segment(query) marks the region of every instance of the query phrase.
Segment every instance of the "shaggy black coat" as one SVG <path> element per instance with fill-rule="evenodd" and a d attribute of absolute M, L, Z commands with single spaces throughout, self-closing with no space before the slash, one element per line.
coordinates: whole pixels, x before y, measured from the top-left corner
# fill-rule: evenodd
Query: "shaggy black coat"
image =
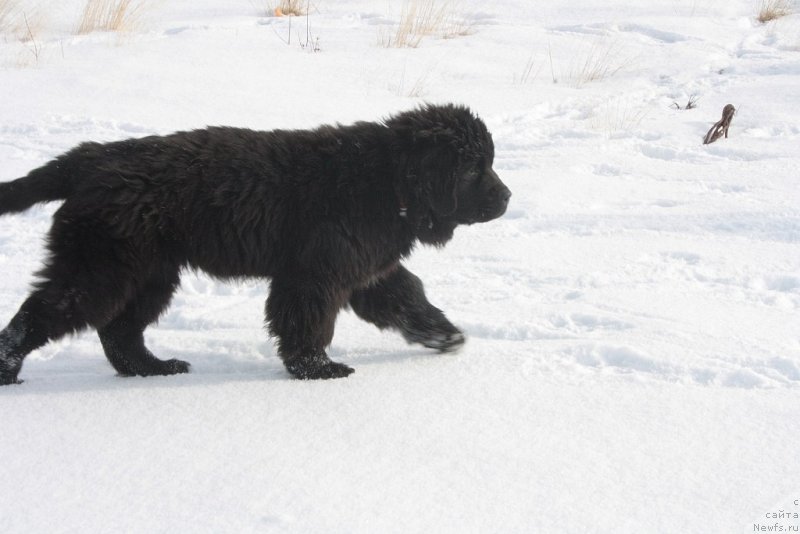
<path fill-rule="evenodd" d="M 262 277 L 272 280 L 265 313 L 270 333 L 277 338 L 280 355 L 291 375 L 305 379 L 347 376 L 353 369 L 329 359 L 324 350 L 330 344 L 338 311 L 348 304 L 362 318 L 382 328 L 396 328 L 407 340 L 443 351 L 456 349 L 465 338 L 426 298 L 421 281 L 399 263 L 418 242 L 442 247 L 451 238 L 457 225 L 491 220 L 503 214 L 511 194 L 491 169 L 495 149 L 484 123 L 463 106 L 429 106 L 392 116 L 383 122 L 321 127 L 311 131 L 260 131 L 221 127 L 102 144 L 85 143 L 16 181 L 0 184 L 0 214 L 21 211 L 40 201 L 65 200 L 55 213 L 47 242 L 49 256 L 32 293 L 0 336 L 0 384 L 15 383 L 25 355 L 49 341 L 90 326 L 96 328 L 108 360 L 121 375 L 160 375 L 187 372 L 190 364 L 177 360 L 160 361 L 145 348 L 142 331 L 166 310 L 184 268 L 198 269 L 218 278 Z"/>

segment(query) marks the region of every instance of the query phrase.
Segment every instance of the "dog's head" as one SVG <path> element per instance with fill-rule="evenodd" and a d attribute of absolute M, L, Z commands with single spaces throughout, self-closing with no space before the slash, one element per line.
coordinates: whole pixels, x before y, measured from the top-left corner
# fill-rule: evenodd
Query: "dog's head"
<path fill-rule="evenodd" d="M 388 119 L 386 124 L 395 136 L 394 154 L 397 173 L 398 195 L 409 220 L 415 226 L 417 237 L 424 243 L 441 245 L 450 240 L 456 225 L 490 221 L 505 214 L 511 193 L 492 169 L 494 146 L 491 136 L 482 120 L 477 117 L 466 107 L 451 105 L 428 105 L 417 109 L 402 113 Z"/>

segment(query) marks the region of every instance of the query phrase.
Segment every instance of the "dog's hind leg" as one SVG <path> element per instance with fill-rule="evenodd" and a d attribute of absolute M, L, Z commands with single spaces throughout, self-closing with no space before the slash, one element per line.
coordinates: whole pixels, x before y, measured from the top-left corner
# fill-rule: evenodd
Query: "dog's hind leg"
<path fill-rule="evenodd" d="M 93 254 L 89 256 L 88 245 L 96 252 L 106 246 L 101 239 L 80 242 L 70 249 L 62 244 L 50 244 L 51 256 L 44 269 L 39 272 L 40 280 L 35 284 L 36 288 L 21 306 L 18 312 L 0 334 L 0 385 L 15 383 L 25 357 L 32 351 L 51 341 L 92 326 L 96 327 L 106 323 L 121 312 L 134 290 L 134 281 L 126 274 L 112 254 Z M 93 257 L 92 261 L 86 261 L 86 257 Z"/>
<path fill-rule="evenodd" d="M 150 279 L 128 303 L 124 311 L 97 331 L 106 356 L 116 371 L 122 376 L 140 376 L 169 375 L 189 372 L 189 363 L 176 359 L 162 360 L 154 356 L 144 344 L 143 332 L 148 325 L 158 319 L 159 315 L 166 309 L 179 282 L 177 268 L 175 270 Z"/>
<path fill-rule="evenodd" d="M 130 333 L 132 327 L 120 326 L 130 301 L 148 285 L 141 278 L 144 271 L 141 248 L 130 241 L 109 236 L 101 221 L 67 216 L 57 212 L 49 237 L 50 256 L 45 266 L 38 274 L 40 278 L 31 294 L 5 329 L 0 332 L 0 385 L 16 383 L 25 356 L 46 343 L 90 326 L 110 332 L 112 342 L 124 340 L 134 345 L 138 339 Z M 131 312 L 136 319 L 143 314 Z"/>
<path fill-rule="evenodd" d="M 461 347 L 465 341 L 463 333 L 448 320 L 442 312 L 426 299 L 422 280 L 399 264 L 396 269 L 373 285 L 354 292 L 350 300 L 351 307 L 358 316 L 382 329 L 389 328 L 398 330 L 409 343 L 415 343 L 444 352 L 453 351 Z"/>
<path fill-rule="evenodd" d="M 31 309 L 33 307 L 29 299 L 20 309 L 7 326 L 0 333 L 0 385 L 14 384 L 19 382 L 17 378 L 24 359 L 29 353 L 45 344 L 48 340 L 47 330 L 43 326 Z"/>
<path fill-rule="evenodd" d="M 42 280 L 24 303 L 5 329 L 0 332 L 0 385 L 16 383 L 24 358 L 32 351 L 52 340 L 57 340 L 65 335 L 107 322 L 108 318 L 119 312 L 120 302 L 124 302 L 127 284 L 122 284 L 113 291 L 109 288 L 105 291 L 91 285 L 89 277 L 74 273 L 76 275 Z M 57 270 L 61 264 L 57 261 L 52 263 L 42 272 L 44 277 L 48 271 Z"/>

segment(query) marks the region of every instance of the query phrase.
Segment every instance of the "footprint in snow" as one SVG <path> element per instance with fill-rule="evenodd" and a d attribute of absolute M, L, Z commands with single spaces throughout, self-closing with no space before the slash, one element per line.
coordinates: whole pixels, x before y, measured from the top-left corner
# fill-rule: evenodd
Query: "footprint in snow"
<path fill-rule="evenodd" d="M 663 252 L 662 251 L 661 256 L 664 260 L 670 261 L 674 261 L 691 265 L 696 265 L 700 263 L 701 259 L 699 255 L 689 252 L 673 251 Z"/>
<path fill-rule="evenodd" d="M 800 275 L 776 275 L 765 277 L 761 280 L 765 289 L 772 291 L 788 293 L 800 291 Z"/>
<path fill-rule="evenodd" d="M 566 329 L 575 332 L 614 331 L 621 331 L 633 329 L 635 325 L 616 319 L 588 314 L 568 314 L 570 315 L 555 317 L 551 321 L 554 327 L 561 329 Z"/>
<path fill-rule="evenodd" d="M 667 374 L 667 369 L 650 357 L 634 349 L 623 346 L 591 345 L 575 348 L 572 353 L 577 363 L 589 367 L 611 367 L 628 372 L 642 372 L 652 374 Z"/>
<path fill-rule="evenodd" d="M 768 362 L 769 367 L 781 375 L 781 376 L 790 381 L 800 381 L 800 366 L 795 361 L 783 358 L 774 358 Z"/>
<path fill-rule="evenodd" d="M 658 207 L 667 208 L 671 208 L 676 207 L 682 204 L 678 202 L 673 200 L 665 199 L 660 199 L 651 203 L 651 206 Z"/>

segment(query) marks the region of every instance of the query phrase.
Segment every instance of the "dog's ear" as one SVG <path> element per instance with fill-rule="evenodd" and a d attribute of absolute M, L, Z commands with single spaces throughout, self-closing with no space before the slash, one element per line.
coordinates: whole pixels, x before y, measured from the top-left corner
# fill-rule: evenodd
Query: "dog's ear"
<path fill-rule="evenodd" d="M 457 208 L 457 178 L 456 173 L 459 161 L 458 152 L 459 138 L 452 129 L 439 126 L 413 131 L 411 142 L 416 178 L 417 183 L 412 186 L 417 190 L 418 200 L 427 204 L 434 213 L 440 216 L 446 216 L 452 214 Z"/>

